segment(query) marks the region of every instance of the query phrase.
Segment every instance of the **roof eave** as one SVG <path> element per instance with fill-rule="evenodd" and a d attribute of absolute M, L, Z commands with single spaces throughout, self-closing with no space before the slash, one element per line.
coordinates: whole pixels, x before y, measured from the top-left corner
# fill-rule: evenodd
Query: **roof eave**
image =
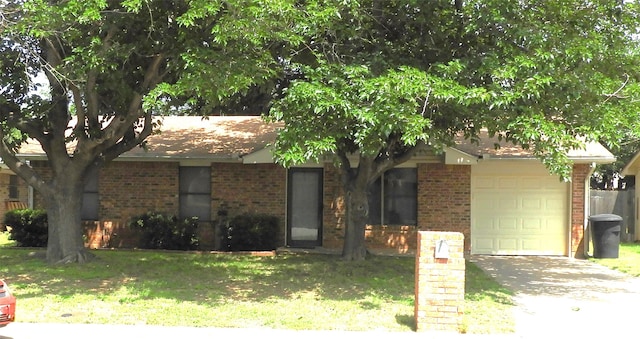
<path fill-rule="evenodd" d="M 634 155 L 634 156 L 625 166 L 620 173 L 625 176 L 628 175 L 633 175 L 635 176 L 640 166 L 640 152 L 639 152 Z"/>
<path fill-rule="evenodd" d="M 569 157 L 569 160 L 573 161 L 574 163 L 578 163 L 582 164 L 586 163 L 591 164 L 595 163 L 596 164 L 607 164 L 612 163 L 616 161 L 616 157 Z"/>
<path fill-rule="evenodd" d="M 477 164 L 479 159 L 477 156 L 468 153 L 460 150 L 453 147 L 447 147 L 445 150 L 445 164 L 450 165 L 468 165 Z"/>
<path fill-rule="evenodd" d="M 202 161 L 226 163 L 233 162 L 241 162 L 243 158 L 239 155 L 196 155 L 192 156 L 188 155 L 128 155 L 124 154 L 113 160 L 117 162 L 126 161 L 148 161 L 171 162 L 194 161 Z M 17 154 L 18 158 L 30 161 L 47 160 L 46 154 Z"/>

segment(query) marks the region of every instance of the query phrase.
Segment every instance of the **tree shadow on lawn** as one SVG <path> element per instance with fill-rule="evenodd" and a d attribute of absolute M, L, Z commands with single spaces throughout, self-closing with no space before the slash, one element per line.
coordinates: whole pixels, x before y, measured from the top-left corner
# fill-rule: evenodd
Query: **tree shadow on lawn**
<path fill-rule="evenodd" d="M 339 256 L 330 254 L 288 253 L 270 257 L 224 254 L 135 250 L 95 251 L 96 260 L 82 265 L 49 265 L 31 249 L 0 249 L 0 276 L 6 278 L 24 304 L 31 299 L 33 303 L 52 303 L 48 305 L 37 305 L 35 312 L 73 313 L 73 317 L 53 321 L 78 322 L 96 321 L 92 309 L 104 308 L 103 312 L 130 312 L 130 319 L 124 323 L 146 322 L 163 324 L 163 319 L 135 319 L 135 312 L 157 307 L 157 313 L 180 310 L 184 313 L 203 313 L 200 318 L 227 318 L 215 323 L 205 319 L 201 323 L 184 321 L 195 326 L 221 326 L 230 327 L 253 326 L 294 327 L 300 329 L 319 329 L 363 319 L 361 325 L 345 325 L 344 329 L 357 330 L 354 326 L 368 326 L 404 331 L 415 330 L 414 311 L 415 257 L 373 256 L 362 262 L 344 262 Z M 495 303 L 511 306 L 511 295 L 474 265 L 468 265 L 466 301 L 473 308 L 485 306 L 484 297 Z M 64 307 L 76 308 L 70 312 Z"/>
<path fill-rule="evenodd" d="M 209 306 L 221 303 L 246 303 L 269 302 L 285 303 L 291 300 L 308 298 L 312 302 L 346 302 L 364 312 L 384 308 L 393 303 L 412 310 L 414 294 L 414 257 L 400 257 L 374 256 L 362 262 L 344 262 L 338 256 L 326 254 L 286 254 L 269 257 L 223 254 L 143 251 L 95 251 L 96 260 L 83 265 L 47 265 L 41 257 L 33 254 L 34 250 L 14 249 L 0 249 L 0 259 L 3 263 L 0 274 L 10 280 L 20 298 L 25 299 L 49 295 L 63 300 L 76 297 L 106 300 L 114 299 L 123 304 L 131 304 L 140 301 L 162 299 L 173 300 L 177 303 L 188 302 Z M 410 315 L 396 314 L 399 324 L 412 328 L 414 320 L 406 321 Z"/>

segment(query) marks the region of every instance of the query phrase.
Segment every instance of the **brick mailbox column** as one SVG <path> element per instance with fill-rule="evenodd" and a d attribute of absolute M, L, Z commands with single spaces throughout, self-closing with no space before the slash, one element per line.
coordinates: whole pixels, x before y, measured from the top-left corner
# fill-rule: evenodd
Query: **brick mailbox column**
<path fill-rule="evenodd" d="M 454 232 L 440 232 L 420 231 L 418 235 L 418 241 L 415 271 L 415 313 L 416 331 L 453 331 L 457 332 L 461 331 L 462 322 L 465 282 L 464 236 L 460 233 Z"/>

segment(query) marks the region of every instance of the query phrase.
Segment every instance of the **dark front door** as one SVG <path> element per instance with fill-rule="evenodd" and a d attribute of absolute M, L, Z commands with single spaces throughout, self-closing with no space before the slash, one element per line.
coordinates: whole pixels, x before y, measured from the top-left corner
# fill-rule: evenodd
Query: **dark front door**
<path fill-rule="evenodd" d="M 322 245 L 322 187 L 323 169 L 289 169 L 288 188 L 287 236 L 287 244 L 292 247 L 314 247 Z"/>

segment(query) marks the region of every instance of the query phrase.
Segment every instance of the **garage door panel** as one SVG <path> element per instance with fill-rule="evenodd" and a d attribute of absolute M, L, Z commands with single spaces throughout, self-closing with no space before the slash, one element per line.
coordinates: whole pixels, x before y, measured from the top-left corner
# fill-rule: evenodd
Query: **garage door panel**
<path fill-rule="evenodd" d="M 496 179 L 498 183 L 496 186 L 497 189 L 502 189 L 500 190 L 508 189 L 506 190 L 512 189 L 516 189 L 518 186 L 518 179 L 516 178 L 502 177 L 504 178 L 496 178 Z"/>
<path fill-rule="evenodd" d="M 521 183 L 519 189 L 532 190 L 537 190 L 541 188 L 544 184 L 544 181 L 540 182 L 542 181 L 538 178 L 532 177 L 521 178 Z"/>
<path fill-rule="evenodd" d="M 497 208 L 497 202 L 494 200 L 487 197 L 483 197 L 485 198 L 480 198 L 480 199 L 477 203 L 476 207 L 482 210 L 487 209 L 493 209 Z"/>
<path fill-rule="evenodd" d="M 544 231 L 543 222 L 542 220 L 538 218 L 532 219 L 526 219 L 526 218 L 522 220 L 522 227 L 523 231 L 527 231 L 536 233 L 539 232 Z"/>
<path fill-rule="evenodd" d="M 480 189 L 488 189 L 495 188 L 495 182 L 494 178 L 486 177 L 479 177 L 475 183 L 475 186 Z"/>
<path fill-rule="evenodd" d="M 518 247 L 518 239 L 512 238 L 500 238 L 498 241 L 498 246 L 501 250 L 506 251 L 517 251 Z"/>
<path fill-rule="evenodd" d="M 498 208 L 502 210 L 509 211 L 514 211 L 519 209 L 518 202 L 510 199 L 500 199 L 497 208 Z"/>
<path fill-rule="evenodd" d="M 498 221 L 498 231 L 504 231 L 517 230 L 518 228 L 518 220 L 515 218 L 500 218 Z"/>
<path fill-rule="evenodd" d="M 565 200 L 559 199 L 547 199 L 545 202 L 545 209 L 552 212 L 562 212 L 566 210 L 566 204 Z"/>
<path fill-rule="evenodd" d="M 482 232 L 480 233 L 491 232 L 498 228 L 494 226 L 494 222 L 495 222 L 494 218 L 490 217 L 479 217 L 477 220 L 477 225 Z"/>
<path fill-rule="evenodd" d="M 542 197 L 523 197 L 522 200 L 522 207 L 524 211 L 539 210 L 545 205 L 544 201 L 546 200 Z"/>
<path fill-rule="evenodd" d="M 518 170 L 513 169 L 507 173 L 505 168 L 486 168 L 480 171 L 481 175 L 476 174 L 472 167 L 472 227 L 471 231 L 472 253 L 485 254 L 540 255 L 565 255 L 568 241 L 568 209 L 568 184 L 562 182 L 556 177 L 549 176 L 542 165 L 538 175 L 533 175 L 533 169 L 526 168 L 528 175 L 518 176 Z"/>
<path fill-rule="evenodd" d="M 479 251 L 479 253 L 492 254 L 493 254 L 492 251 L 497 247 L 494 243 L 494 238 L 479 237 L 474 240 L 475 249 Z"/>
<path fill-rule="evenodd" d="M 542 247 L 541 244 L 541 240 L 539 239 L 526 239 L 522 240 L 522 247 L 521 245 L 522 250 L 527 251 L 533 251 L 538 250 Z"/>

